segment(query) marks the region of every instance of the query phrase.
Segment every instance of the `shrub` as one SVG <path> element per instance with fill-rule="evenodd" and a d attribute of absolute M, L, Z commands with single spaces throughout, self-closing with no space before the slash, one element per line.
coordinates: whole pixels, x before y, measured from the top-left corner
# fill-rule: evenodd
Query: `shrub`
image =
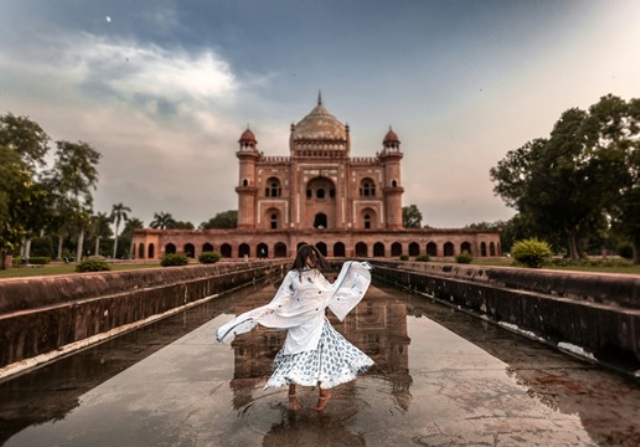
<path fill-rule="evenodd" d="M 553 255 L 550 246 L 545 242 L 533 238 L 516 242 L 512 247 L 511 251 L 511 255 L 516 262 L 532 268 L 541 268 L 544 263 Z"/>
<path fill-rule="evenodd" d="M 173 254 L 167 254 L 163 257 L 160 264 L 164 267 L 176 266 L 180 266 L 187 265 L 189 261 L 186 255 L 182 253 L 177 253 Z"/>
<path fill-rule="evenodd" d="M 415 261 L 418 262 L 429 262 L 430 260 L 430 258 L 428 254 L 424 254 L 416 256 Z"/>
<path fill-rule="evenodd" d="M 43 256 L 41 257 L 33 257 L 29 258 L 29 262 L 30 264 L 39 265 L 45 265 L 50 263 L 51 262 L 51 258 L 49 257 Z"/>
<path fill-rule="evenodd" d="M 620 257 L 627 259 L 632 259 L 633 257 L 633 249 L 631 244 L 623 244 L 618 247 L 617 251 Z"/>
<path fill-rule="evenodd" d="M 98 258 L 92 257 L 83 260 L 75 266 L 75 271 L 78 273 L 89 272 L 110 271 L 111 267 L 107 261 L 102 258 Z"/>
<path fill-rule="evenodd" d="M 199 257 L 199 262 L 205 264 L 212 264 L 218 262 L 222 257 L 221 253 L 210 251 L 206 251 L 208 252 L 202 252 Z"/>
<path fill-rule="evenodd" d="M 473 258 L 471 254 L 467 252 L 463 252 L 456 255 L 455 258 L 456 263 L 463 264 L 469 264 L 471 263 Z"/>
<path fill-rule="evenodd" d="M 399 257 L 399 258 L 401 261 L 405 261 L 409 260 L 409 256 L 406 254 L 401 254 Z"/>

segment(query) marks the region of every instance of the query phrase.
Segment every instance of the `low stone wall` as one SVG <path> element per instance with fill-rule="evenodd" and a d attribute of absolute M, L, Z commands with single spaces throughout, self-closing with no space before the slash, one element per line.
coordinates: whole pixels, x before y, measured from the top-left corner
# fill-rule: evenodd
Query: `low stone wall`
<path fill-rule="evenodd" d="M 206 265 L 52 276 L 0 281 L 0 368 L 13 363 L 59 349 L 72 343 L 185 306 L 190 303 L 271 277 L 281 277 L 286 269 L 284 262 L 263 261 L 246 263 L 222 263 Z"/>
<path fill-rule="evenodd" d="M 512 330 L 572 352 L 622 370 L 640 375 L 640 284 L 640 278 L 636 276 L 558 271 L 442 264 L 433 263 L 381 262 L 374 261 L 373 275 L 377 280 L 416 292 L 498 323 Z"/>

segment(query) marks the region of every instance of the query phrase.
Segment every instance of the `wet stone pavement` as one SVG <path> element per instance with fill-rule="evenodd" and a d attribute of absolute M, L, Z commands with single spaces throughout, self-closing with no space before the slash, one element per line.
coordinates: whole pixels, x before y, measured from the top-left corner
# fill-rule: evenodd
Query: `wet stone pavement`
<path fill-rule="evenodd" d="M 342 322 L 332 319 L 333 326 L 377 361 L 371 371 L 350 383 L 336 387 L 325 412 L 313 412 L 317 391 L 308 388 L 297 391 L 305 408 L 298 413 L 287 410 L 285 388 L 263 390 L 273 359 L 286 333 L 258 328 L 226 345 L 214 341 L 215 328 L 240 313 L 269 301 L 275 290 L 272 284 L 221 298 L 0 384 L 0 445 L 15 446 L 367 446 L 523 445 L 527 446 L 640 445 L 640 384 L 574 359 L 492 325 L 420 297 L 385 288 L 371 287 L 364 301 Z"/>

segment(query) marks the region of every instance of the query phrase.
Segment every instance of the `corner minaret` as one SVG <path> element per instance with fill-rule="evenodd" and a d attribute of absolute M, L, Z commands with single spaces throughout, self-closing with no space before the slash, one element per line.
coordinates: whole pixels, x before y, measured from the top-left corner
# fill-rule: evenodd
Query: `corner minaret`
<path fill-rule="evenodd" d="M 378 155 L 384 167 L 384 184 L 382 190 L 384 195 L 386 214 L 386 224 L 388 229 L 402 229 L 403 225 L 402 216 L 402 195 L 404 191 L 401 181 L 401 168 L 400 161 L 403 157 L 400 147 L 400 140 L 391 127 L 383 139 L 383 151 Z"/>
<path fill-rule="evenodd" d="M 239 160 L 239 181 L 238 185 L 235 189 L 238 195 L 238 222 L 237 227 L 241 229 L 250 229 L 255 228 L 255 207 L 258 189 L 256 183 L 256 161 L 259 159 L 260 155 L 257 149 L 257 141 L 252 131 L 248 127 L 241 136 L 239 141 L 239 149 L 236 155 Z"/>

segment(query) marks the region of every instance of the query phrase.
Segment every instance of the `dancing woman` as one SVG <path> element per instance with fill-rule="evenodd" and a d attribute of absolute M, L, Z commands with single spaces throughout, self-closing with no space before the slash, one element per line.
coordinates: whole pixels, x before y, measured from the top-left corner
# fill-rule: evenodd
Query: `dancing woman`
<path fill-rule="evenodd" d="M 236 335 L 248 332 L 258 324 L 271 328 L 287 329 L 288 333 L 283 346 L 274 359 L 273 373 L 264 388 L 289 386 L 289 408 L 296 411 L 302 408 L 297 398 L 297 385 L 318 387 L 319 397 L 314 410 L 320 411 L 325 408 L 331 396 L 330 389 L 338 385 L 355 379 L 357 374 L 365 371 L 375 362 L 334 329 L 325 315 L 327 307 L 342 321 L 364 296 L 371 279 L 369 263 L 351 261 L 345 262 L 336 281 L 332 285 L 321 272 L 326 266 L 325 260 L 315 247 L 304 244 L 299 250 L 292 267 L 284 279 L 275 296 L 269 304 L 242 314 L 219 328 L 216 333 L 217 341 L 226 341 Z"/>

